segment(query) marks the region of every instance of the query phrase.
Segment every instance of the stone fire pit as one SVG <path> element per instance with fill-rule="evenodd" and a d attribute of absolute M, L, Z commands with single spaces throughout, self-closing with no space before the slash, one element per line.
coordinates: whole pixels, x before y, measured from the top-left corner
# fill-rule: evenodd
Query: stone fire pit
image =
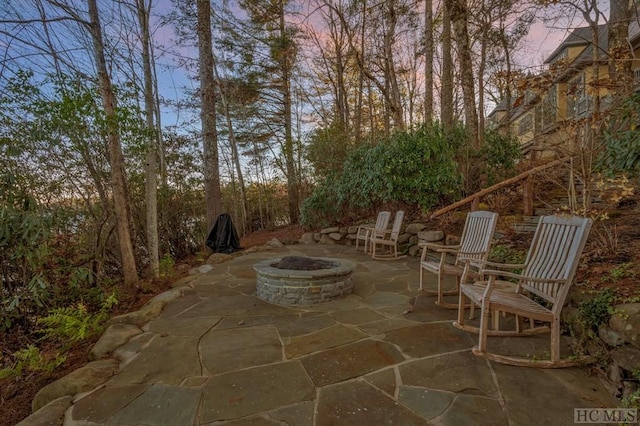
<path fill-rule="evenodd" d="M 354 263 L 348 260 L 332 258 L 314 258 L 299 256 L 289 256 L 279 259 L 270 259 L 255 264 L 254 269 L 257 273 L 257 297 L 268 302 L 283 305 L 311 305 L 328 301 L 349 294 L 353 291 L 353 284 L 351 280 L 351 275 L 355 267 Z"/>

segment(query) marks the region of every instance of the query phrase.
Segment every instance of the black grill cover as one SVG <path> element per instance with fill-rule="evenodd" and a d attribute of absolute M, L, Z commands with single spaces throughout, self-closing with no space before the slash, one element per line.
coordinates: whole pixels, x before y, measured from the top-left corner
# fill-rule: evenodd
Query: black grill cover
<path fill-rule="evenodd" d="M 239 238 L 229 213 L 224 213 L 219 215 L 206 240 L 206 245 L 216 253 L 224 253 L 229 254 L 241 250 Z"/>

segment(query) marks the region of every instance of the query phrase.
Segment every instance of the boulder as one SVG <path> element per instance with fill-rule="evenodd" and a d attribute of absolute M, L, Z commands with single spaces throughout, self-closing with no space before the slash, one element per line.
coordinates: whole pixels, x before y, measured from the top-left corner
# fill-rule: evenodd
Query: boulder
<path fill-rule="evenodd" d="M 461 240 L 462 239 L 458 236 L 454 235 L 447 235 L 445 241 L 445 245 L 459 245 Z"/>
<path fill-rule="evenodd" d="M 329 227 L 331 228 L 326 228 L 321 230 L 320 232 L 321 234 L 325 234 L 336 233 L 340 231 L 341 230 L 337 227 Z"/>
<path fill-rule="evenodd" d="M 626 342 L 620 335 L 620 334 L 614 331 L 609 327 L 602 324 L 598 329 L 598 335 L 603 342 L 610 346 L 618 346 L 622 345 Z"/>
<path fill-rule="evenodd" d="M 222 263 L 227 261 L 233 258 L 231 255 L 223 253 L 213 253 L 212 255 L 207 258 L 206 264 L 210 265 L 214 265 Z"/>
<path fill-rule="evenodd" d="M 276 238 L 273 238 L 264 245 L 266 248 L 270 249 L 279 248 L 284 246 L 285 245 Z"/>
<path fill-rule="evenodd" d="M 61 425 L 63 424 L 66 410 L 71 406 L 73 400 L 73 396 L 63 396 L 50 402 L 17 424 L 16 426 L 42 426 Z"/>
<path fill-rule="evenodd" d="M 435 231 L 422 231 L 418 233 L 417 234 L 420 241 L 425 242 L 435 242 L 443 240 L 445 234 L 441 231 L 437 230 Z"/>
<path fill-rule="evenodd" d="M 172 283 L 171 282 L 171 287 L 176 288 L 185 286 L 189 284 L 195 279 L 198 277 L 195 275 L 188 275 Z"/>
<path fill-rule="evenodd" d="M 336 244 L 336 241 L 329 237 L 328 235 L 324 234 L 323 234 L 320 239 L 319 243 L 322 244 Z"/>
<path fill-rule="evenodd" d="M 73 396 L 79 393 L 87 392 L 94 389 L 108 380 L 113 376 L 118 369 L 119 361 L 112 359 L 94 361 L 70 373 L 58 380 L 49 384 L 43 388 L 37 393 L 32 402 L 32 411 L 36 412 L 51 402 L 59 398 L 66 396 Z"/>
<path fill-rule="evenodd" d="M 405 232 L 412 234 L 417 234 L 422 231 L 426 228 L 426 225 L 419 223 L 412 223 L 408 225 L 407 226 Z"/>
<path fill-rule="evenodd" d="M 617 348 L 612 351 L 610 355 L 613 362 L 618 366 L 630 372 L 634 372 L 640 370 L 640 349 L 637 348 L 630 345 L 626 345 Z"/>
<path fill-rule="evenodd" d="M 614 306 L 616 314 L 612 315 L 609 321 L 609 327 L 616 332 L 627 342 L 637 347 L 640 347 L 640 303 L 628 303 Z"/>
<path fill-rule="evenodd" d="M 130 324 L 111 324 L 105 331 L 93 347 L 89 353 L 89 360 L 95 360 L 100 359 L 111 354 L 116 349 L 129 341 L 130 338 L 143 332 L 138 326 Z"/>
<path fill-rule="evenodd" d="M 338 232 L 335 232 L 333 233 L 328 234 L 329 237 L 335 241 L 339 241 L 342 240 L 343 236 L 344 235 Z"/>
<path fill-rule="evenodd" d="M 214 269 L 212 265 L 206 264 L 205 264 L 198 267 L 193 268 L 189 270 L 189 275 L 201 275 L 205 274 Z"/>
<path fill-rule="evenodd" d="M 149 300 L 140 310 L 117 316 L 110 319 L 107 323 L 107 327 L 113 324 L 134 324 L 136 325 L 143 324 L 157 317 L 162 311 L 168 302 L 177 298 L 182 294 L 182 288 L 175 288 L 158 295 Z"/>
<path fill-rule="evenodd" d="M 413 235 L 412 233 L 407 233 L 409 232 L 399 235 L 398 239 L 398 243 L 401 244 L 406 244 L 410 239 Z"/>
<path fill-rule="evenodd" d="M 416 245 L 412 245 L 414 246 L 409 247 L 408 254 L 413 257 L 416 257 L 421 255 L 421 251 L 422 251 L 420 247 Z"/>
<path fill-rule="evenodd" d="M 309 232 L 307 232 L 302 235 L 299 241 L 300 244 L 315 244 L 316 242 L 314 238 L 314 234 Z"/>

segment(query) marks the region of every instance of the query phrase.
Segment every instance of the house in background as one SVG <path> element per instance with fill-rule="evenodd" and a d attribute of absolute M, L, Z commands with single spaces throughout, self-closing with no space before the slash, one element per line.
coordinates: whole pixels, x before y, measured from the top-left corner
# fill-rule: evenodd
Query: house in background
<path fill-rule="evenodd" d="M 562 157 L 584 146 L 590 136 L 595 112 L 601 115 L 617 101 L 612 95 L 621 91 L 615 85 L 627 81 L 625 93 L 629 94 L 640 87 L 640 59 L 633 59 L 630 75 L 622 76 L 618 75 L 614 83 L 609 77 L 608 30 L 607 25 L 599 25 L 595 34 L 591 27 L 577 28 L 555 49 L 545 62 L 545 71 L 529 77 L 518 95 L 514 96 L 509 109 L 504 99 L 489 115 L 487 122 L 489 126 L 516 136 L 520 142 L 525 156 L 531 159 Z M 640 25 L 635 20 L 629 27 L 629 41 L 634 49 L 634 58 L 640 58 Z"/>

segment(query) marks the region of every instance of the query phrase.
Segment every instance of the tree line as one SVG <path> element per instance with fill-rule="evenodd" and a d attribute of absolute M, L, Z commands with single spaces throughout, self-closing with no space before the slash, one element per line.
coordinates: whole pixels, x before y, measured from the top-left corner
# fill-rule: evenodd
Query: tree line
<path fill-rule="evenodd" d="M 442 153 L 444 169 L 454 160 L 464 178 L 447 180 L 463 187 L 460 196 L 491 180 L 486 167 L 475 167 L 490 147 L 511 150 L 508 139 L 496 145 L 496 136 L 485 132 L 484 116 L 499 100 L 516 98 L 519 79 L 528 72 L 520 51 L 532 25 L 550 5 L 580 19 L 602 15 L 598 1 L 488 0 L 311 0 L 307 2 L 242 0 L 226 1 L 194 0 L 9 0 L 0 7 L 0 158 L 2 162 L 1 298 L 5 312 L 36 309 L 55 283 L 81 282 L 91 287 L 115 278 L 134 288 L 142 277 L 157 277 L 168 259 L 181 259 L 200 250 L 207 232 L 220 212 L 231 211 L 241 234 L 262 228 L 300 223 L 303 200 L 317 207 L 332 201 L 322 196 L 334 175 L 356 163 L 361 167 L 385 167 L 379 160 L 357 163 L 367 148 L 407 138 L 407 145 L 426 152 L 444 146 L 466 147 L 451 155 Z M 617 47 L 632 19 L 632 2 L 610 2 L 611 25 L 623 23 L 613 37 Z M 367 211 L 356 191 L 344 187 L 358 178 L 341 179 L 342 197 L 352 193 L 354 202 L 342 204 Z M 172 90 L 171 77 L 185 74 L 190 81 Z M 416 135 L 435 138 L 431 149 L 415 139 Z M 450 141 L 464 127 L 464 143 Z M 384 159 L 395 151 L 378 150 Z"/>

